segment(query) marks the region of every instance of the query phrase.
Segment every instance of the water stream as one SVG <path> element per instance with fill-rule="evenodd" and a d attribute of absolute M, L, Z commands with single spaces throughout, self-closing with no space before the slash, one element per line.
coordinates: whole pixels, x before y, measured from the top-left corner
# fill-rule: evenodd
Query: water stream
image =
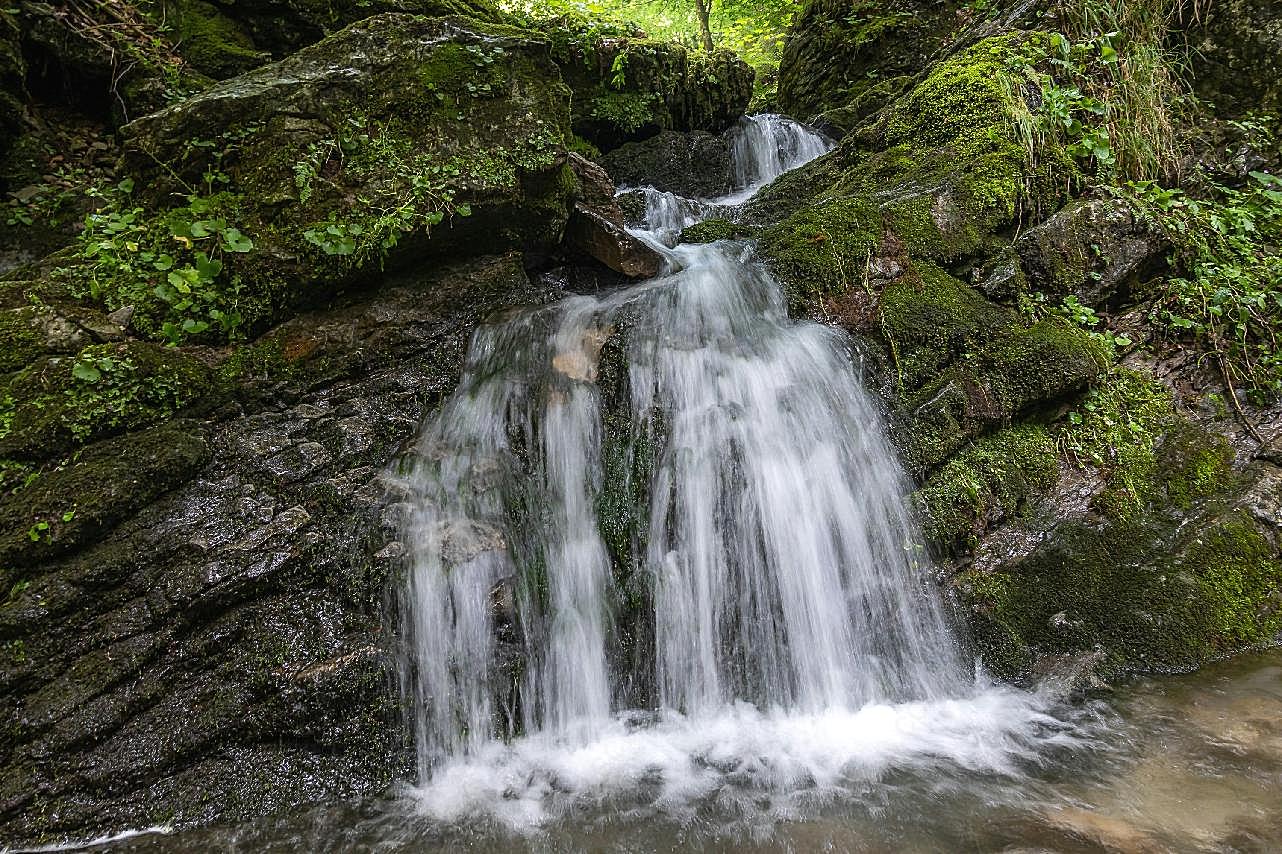
<path fill-rule="evenodd" d="M 789 120 L 764 115 L 741 123 L 732 145 L 740 189 L 725 199 L 694 202 L 650 192 L 645 227 L 634 232 L 664 253 L 670 272 L 635 287 L 517 314 L 477 332 L 459 389 L 425 425 L 407 482 L 414 513 L 405 537 L 413 558 L 402 614 L 407 633 L 403 688 L 413 704 L 420 809 L 441 821 L 492 820 L 522 833 L 591 803 L 614 802 L 688 818 L 712 801 L 723 811 L 766 819 L 790 814 L 810 801 L 839 797 L 901 764 L 949 763 L 1002 774 L 1049 742 L 1072 742 L 1071 728 L 1047 713 L 1045 698 L 986 683 L 958 644 L 905 502 L 908 488 L 845 336 L 832 328 L 788 319 L 781 289 L 742 242 L 668 246 L 674 233 L 709 210 L 736 205 L 777 176 L 825 152 L 824 140 Z M 611 555 L 602 534 L 612 526 L 632 530 L 625 553 Z M 627 381 L 602 389 L 603 347 L 615 337 L 610 370 Z M 631 505 L 612 501 L 625 488 Z M 605 457 L 625 462 L 607 472 Z"/>
<path fill-rule="evenodd" d="M 848 339 L 834 329 L 788 319 L 779 287 L 741 242 L 675 246 L 680 229 L 712 210 L 725 212 L 780 173 L 824 152 L 824 141 L 786 120 L 763 116 L 742 126 L 734 145 L 742 188 L 724 200 L 690 201 L 651 191 L 643 237 L 663 249 L 669 272 L 628 289 L 515 312 L 476 331 L 458 390 L 425 423 L 403 475 L 409 512 L 404 534 L 412 558 L 400 604 L 404 639 L 401 678 L 417 753 L 417 778 L 389 798 L 304 809 L 240 827 L 146 834 L 106 845 L 114 850 L 326 851 L 526 850 L 537 851 L 1265 851 L 1282 844 L 1282 653 L 1246 658 L 1183 679 L 1134 685 L 1113 703 L 1064 704 L 1049 692 L 1029 692 L 988 682 L 959 641 L 904 502 L 907 488 Z"/>

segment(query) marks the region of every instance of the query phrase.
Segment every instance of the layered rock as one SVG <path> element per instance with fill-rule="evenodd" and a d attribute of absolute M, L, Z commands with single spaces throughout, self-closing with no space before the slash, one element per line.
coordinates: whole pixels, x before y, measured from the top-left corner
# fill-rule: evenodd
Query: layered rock
<path fill-rule="evenodd" d="M 472 329 L 486 314 L 512 302 L 537 302 L 549 296 L 529 283 L 516 256 L 475 260 L 393 280 L 359 303 L 293 319 L 254 344 L 221 356 L 207 351 L 216 383 L 184 385 L 197 396 L 176 403 L 175 419 L 89 443 L 71 464 L 41 472 L 0 500 L 7 599 L 0 611 L 5 767 L 0 783 L 0 833 L 10 841 L 168 823 L 184 824 L 258 815 L 299 803 L 381 791 L 401 768 L 390 657 L 394 645 L 382 614 L 383 593 L 398 556 L 386 548 L 399 521 L 389 502 L 388 465 L 414 433 L 427 405 L 452 388 Z"/>

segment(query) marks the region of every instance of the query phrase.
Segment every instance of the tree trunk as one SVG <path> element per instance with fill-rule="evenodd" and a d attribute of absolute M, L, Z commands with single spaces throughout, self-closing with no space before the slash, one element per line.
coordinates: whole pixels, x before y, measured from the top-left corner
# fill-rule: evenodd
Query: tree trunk
<path fill-rule="evenodd" d="M 712 0 L 695 0 L 695 4 L 700 28 L 700 32 L 704 50 L 711 53 L 714 49 L 709 19 Z"/>

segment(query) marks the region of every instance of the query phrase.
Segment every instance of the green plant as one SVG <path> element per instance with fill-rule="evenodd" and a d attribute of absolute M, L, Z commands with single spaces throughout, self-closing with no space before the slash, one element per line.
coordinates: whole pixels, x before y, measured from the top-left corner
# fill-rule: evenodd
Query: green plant
<path fill-rule="evenodd" d="M 1146 182 L 1128 184 L 1116 191 L 1150 221 L 1163 228 L 1175 246 L 1174 261 L 1181 274 L 1168 279 L 1150 311 L 1150 319 L 1173 336 L 1189 338 L 1202 344 L 1217 362 L 1232 396 L 1234 385 L 1244 386 L 1250 398 L 1261 404 L 1282 397 L 1282 251 L 1282 178 L 1256 171 L 1244 188 L 1229 188 L 1205 181 L 1206 198 L 1195 199 L 1176 189 L 1168 189 Z"/>
<path fill-rule="evenodd" d="M 252 252 L 255 243 L 227 218 L 238 200 L 224 192 L 187 196 L 186 204 L 149 217 L 141 206 L 132 204 L 133 181 L 126 179 L 113 188 L 92 190 L 100 206 L 87 216 L 78 254 L 87 266 L 79 270 L 66 271 L 73 293 L 106 303 L 112 309 L 125 305 L 155 306 L 153 326 L 147 330 L 173 345 L 214 328 L 227 339 L 239 338 L 243 319 L 237 305 L 239 278 L 225 274 L 224 257 Z M 219 181 L 217 173 L 206 173 L 205 190 L 212 190 Z"/>

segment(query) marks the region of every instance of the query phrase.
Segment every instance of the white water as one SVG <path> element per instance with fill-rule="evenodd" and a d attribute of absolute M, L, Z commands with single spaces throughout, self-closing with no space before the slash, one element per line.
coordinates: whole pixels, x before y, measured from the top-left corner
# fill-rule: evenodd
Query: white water
<path fill-rule="evenodd" d="M 741 243 L 665 248 L 673 273 L 630 289 L 520 313 L 476 332 L 459 389 L 425 425 L 406 484 L 413 510 L 406 534 L 413 561 L 402 612 L 407 638 L 403 684 L 412 705 L 422 812 L 445 821 L 496 820 L 517 830 L 534 827 L 588 804 L 687 816 L 709 803 L 726 814 L 791 817 L 808 802 L 855 794 L 891 768 L 927 769 L 942 764 L 993 773 L 1012 773 L 1043 744 L 1072 740 L 1037 696 L 982 684 L 964 662 L 904 502 L 907 486 L 842 333 L 787 318 L 780 289 Z M 744 123 L 734 146 L 743 190 L 717 204 L 736 204 L 769 180 L 824 152 L 823 141 L 783 118 L 759 117 Z M 628 569 L 615 570 L 602 535 L 601 498 L 642 485 Z M 613 419 L 607 436 L 603 390 L 597 386 L 601 348 L 613 335 L 626 363 L 626 420 Z M 660 245 L 704 207 L 652 192 L 644 236 Z M 607 478 L 606 440 L 629 462 Z"/>

